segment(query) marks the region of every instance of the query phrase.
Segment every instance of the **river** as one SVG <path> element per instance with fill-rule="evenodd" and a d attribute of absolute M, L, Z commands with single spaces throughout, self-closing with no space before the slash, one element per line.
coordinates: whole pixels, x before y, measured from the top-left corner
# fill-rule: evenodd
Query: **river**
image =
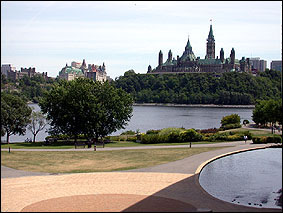
<path fill-rule="evenodd" d="M 198 107 L 188 106 L 133 106 L 133 110 L 132 117 L 127 126 L 123 129 L 116 131 L 110 135 L 116 135 L 120 134 L 125 131 L 130 130 L 144 132 L 151 129 L 156 129 L 154 130 L 170 127 L 177 127 L 201 129 L 215 128 L 219 128 L 222 117 L 232 114 L 238 114 L 241 119 L 241 124 L 245 119 L 251 122 L 252 120 L 252 113 L 253 109 L 249 108 L 226 108 L 204 107 L 196 106 Z M 23 142 L 27 138 L 33 138 L 33 136 L 28 129 L 25 136 L 14 135 L 10 136 L 10 142 Z M 43 130 L 44 131 L 39 132 L 36 138 L 37 141 L 44 141 L 46 136 L 49 134 Z M 29 104 L 30 107 L 34 107 L 34 111 L 39 111 L 40 107 L 36 104 Z M 1 141 L 6 141 L 6 136 L 1 137 Z M 45 127 L 49 129 L 49 126 Z"/>

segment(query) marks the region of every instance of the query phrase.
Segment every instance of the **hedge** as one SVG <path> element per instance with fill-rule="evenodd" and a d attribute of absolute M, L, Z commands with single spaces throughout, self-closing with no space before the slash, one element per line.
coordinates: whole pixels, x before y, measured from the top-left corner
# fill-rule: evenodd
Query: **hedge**
<path fill-rule="evenodd" d="M 256 136 L 252 137 L 252 140 L 254 144 L 259 144 L 274 143 L 282 143 L 282 137 L 278 135 L 273 135 L 275 136 Z"/>

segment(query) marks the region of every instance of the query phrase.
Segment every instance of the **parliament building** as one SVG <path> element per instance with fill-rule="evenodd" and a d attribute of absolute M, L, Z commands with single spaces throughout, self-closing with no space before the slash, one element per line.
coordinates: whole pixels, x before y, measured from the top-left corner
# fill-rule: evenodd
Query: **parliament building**
<path fill-rule="evenodd" d="M 200 59 L 200 57 L 196 57 L 193 52 L 192 47 L 190 43 L 189 38 L 185 47 L 185 50 L 180 58 L 178 55 L 177 58 L 178 59 L 172 58 L 172 51 L 169 49 L 167 61 L 163 62 L 163 54 L 161 50 L 159 51 L 158 66 L 155 68 L 153 70 L 149 64 L 148 68 L 148 74 L 178 73 L 188 73 L 186 72 L 195 73 L 220 73 L 233 71 L 242 72 L 251 72 L 251 66 L 249 58 L 242 57 L 242 60 L 235 59 L 235 51 L 233 47 L 230 54 L 231 55 L 227 58 L 224 57 L 224 51 L 221 47 L 220 53 L 220 57 L 215 57 L 215 41 L 212 28 L 212 25 L 210 25 L 210 29 L 207 41 L 206 55 L 204 59 Z"/>

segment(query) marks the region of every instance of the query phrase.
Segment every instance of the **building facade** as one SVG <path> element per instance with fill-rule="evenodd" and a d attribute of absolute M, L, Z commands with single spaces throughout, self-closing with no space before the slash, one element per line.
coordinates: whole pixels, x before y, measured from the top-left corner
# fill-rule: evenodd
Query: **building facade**
<path fill-rule="evenodd" d="M 275 60 L 273 61 L 272 61 L 270 65 L 270 69 L 277 70 L 282 72 L 282 60 Z"/>
<path fill-rule="evenodd" d="M 73 80 L 80 77 L 83 77 L 91 79 L 95 81 L 99 81 L 103 82 L 107 80 L 106 69 L 104 62 L 102 66 L 91 64 L 86 65 L 85 59 L 84 58 L 82 63 L 72 61 L 71 66 L 68 66 L 67 63 L 65 67 L 61 68 L 63 69 L 59 72 L 59 78 L 64 79 L 68 81 Z"/>
<path fill-rule="evenodd" d="M 261 59 L 258 57 L 254 58 L 250 58 L 251 66 L 252 66 L 252 70 L 260 72 L 264 72 L 266 70 L 267 66 L 267 61 L 263 60 L 259 60 Z"/>
<path fill-rule="evenodd" d="M 160 49 L 158 60 L 158 66 L 155 68 L 153 70 L 149 64 L 147 74 L 179 73 L 190 72 L 202 73 L 200 72 L 211 73 L 220 73 L 233 71 L 244 72 L 251 72 L 251 66 L 249 58 L 242 57 L 241 61 L 235 58 L 235 51 L 233 47 L 230 53 L 230 57 L 225 59 L 223 47 L 220 51 L 220 56 L 215 58 L 215 41 L 213 33 L 212 25 L 211 24 L 207 40 L 206 49 L 206 55 L 204 59 L 200 59 L 200 57 L 196 57 L 193 51 L 189 39 L 189 37 L 184 51 L 181 57 L 177 56 L 178 59 L 172 58 L 172 51 L 169 49 L 167 61 L 163 62 L 163 54 Z"/>
<path fill-rule="evenodd" d="M 37 76 L 41 76 L 46 80 L 48 79 L 47 72 L 40 73 L 36 72 L 35 68 L 30 68 L 32 67 L 26 68 L 21 67 L 20 71 L 17 71 L 15 67 L 11 67 L 13 66 L 10 64 L 3 64 L 1 67 L 1 73 L 2 73 L 7 76 L 6 77 L 15 81 L 16 80 L 18 80 L 24 77 L 25 76 L 32 77 Z"/>

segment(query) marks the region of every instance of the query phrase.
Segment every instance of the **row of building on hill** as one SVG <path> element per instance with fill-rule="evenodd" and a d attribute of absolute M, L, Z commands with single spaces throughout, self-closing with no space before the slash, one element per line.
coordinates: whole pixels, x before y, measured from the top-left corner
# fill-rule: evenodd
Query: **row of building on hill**
<path fill-rule="evenodd" d="M 1 74 L 5 75 L 6 77 L 15 81 L 16 80 L 18 80 L 24 77 L 25 76 L 31 77 L 38 76 L 42 76 L 46 81 L 49 77 L 47 76 L 47 72 L 43 72 L 43 73 L 36 72 L 36 69 L 34 68 L 29 67 L 29 68 L 21 68 L 20 70 L 16 70 L 16 66 L 15 68 L 12 64 L 3 64 L 1 67 Z"/>
<path fill-rule="evenodd" d="M 61 68 L 63 69 L 59 72 L 59 78 L 64 79 L 69 81 L 81 77 L 85 77 L 91 79 L 95 81 L 99 81 L 103 82 L 107 80 L 110 80 L 110 77 L 107 76 L 105 64 L 101 65 L 88 64 L 88 66 L 87 66 L 84 58 L 82 63 L 81 63 L 73 61 L 69 67 L 67 63 L 65 67 Z"/>
<path fill-rule="evenodd" d="M 196 72 L 220 73 L 233 71 L 244 72 L 261 71 L 265 71 L 266 65 L 266 61 L 261 67 L 255 65 L 257 59 L 252 61 L 248 58 L 243 57 L 239 60 L 235 58 L 235 51 L 232 47 L 229 57 L 225 58 L 223 47 L 220 51 L 220 56 L 215 57 L 215 41 L 213 33 L 212 25 L 210 25 L 210 30 L 208 35 L 207 42 L 206 55 L 204 59 L 200 59 L 200 57 L 196 57 L 193 51 L 189 39 L 189 37 L 184 51 L 181 57 L 177 56 L 178 59 L 172 58 L 172 51 L 169 49 L 167 61 L 163 62 L 163 54 L 160 49 L 158 60 L 158 66 L 153 69 L 149 64 L 147 73 L 152 74 L 173 73 Z M 253 68 L 257 66 L 257 69 Z"/>

